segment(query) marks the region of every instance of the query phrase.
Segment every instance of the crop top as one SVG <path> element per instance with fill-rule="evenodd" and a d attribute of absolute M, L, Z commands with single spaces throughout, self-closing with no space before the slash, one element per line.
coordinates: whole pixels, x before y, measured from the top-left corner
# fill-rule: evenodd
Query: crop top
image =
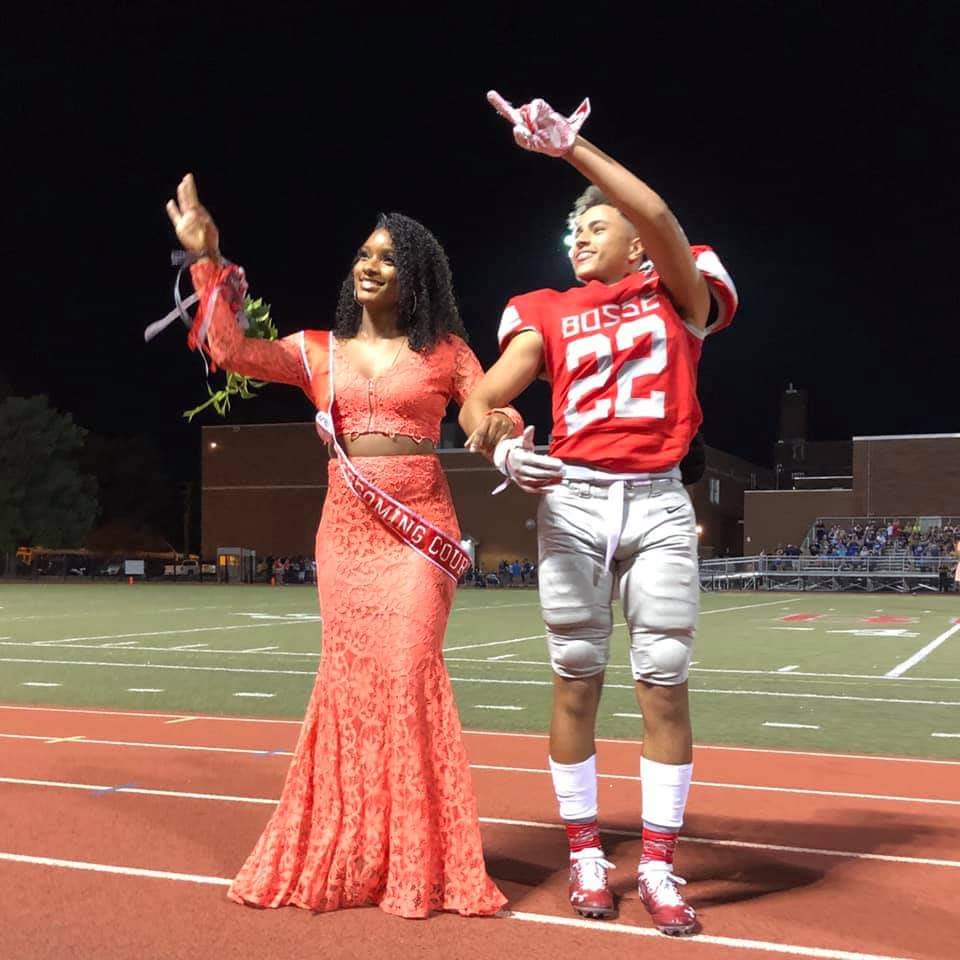
<path fill-rule="evenodd" d="M 334 394 L 333 419 L 337 434 L 353 438 L 366 433 L 408 436 L 419 442 L 425 439 L 439 445 L 440 425 L 451 399 L 461 406 L 484 374 L 472 349 L 457 335 L 450 335 L 424 354 L 402 347 L 393 367 L 371 380 L 352 368 L 336 337 L 329 338 L 334 350 Z M 327 383 L 326 376 L 314 376 L 316 371 L 325 371 L 328 362 L 326 338 L 306 330 L 274 341 L 247 338 L 236 322 L 234 311 L 223 297 L 216 303 L 207 334 L 209 352 L 216 364 L 224 369 L 259 380 L 284 383 L 301 388 L 318 409 L 326 409 L 328 398 L 314 392 L 313 381 Z M 217 278 L 218 267 L 209 260 L 191 266 L 192 279 L 198 292 Z M 523 431 L 523 420 L 513 408 L 505 408 L 517 434 Z"/>

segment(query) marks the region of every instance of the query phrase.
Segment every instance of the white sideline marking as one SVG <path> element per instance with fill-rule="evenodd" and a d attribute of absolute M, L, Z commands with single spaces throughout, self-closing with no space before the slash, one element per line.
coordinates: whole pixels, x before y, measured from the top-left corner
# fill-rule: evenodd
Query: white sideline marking
<path fill-rule="evenodd" d="M 255 674 L 273 674 L 316 677 L 316 670 L 306 671 L 254 668 L 216 667 L 210 666 L 138 663 L 108 662 L 77 660 L 68 661 L 43 659 L 15 658 L 0 658 L 0 662 L 64 665 L 74 665 L 115 668 L 128 668 L 146 670 L 154 669 Z"/>
<path fill-rule="evenodd" d="M 30 856 L 0 851 L 0 860 L 36 865 L 145 878 L 181 881 L 207 885 L 228 886 L 233 882 L 227 878 L 146 869 L 81 861 Z M 683 938 L 683 943 L 696 943 L 810 958 L 814 960 L 905 960 L 905 958 L 762 941 L 704 935 L 696 935 Z M 504 911 L 497 919 L 573 927 L 607 933 L 620 933 L 628 935 L 662 939 L 663 935 L 652 928 L 624 924 L 512 911 Z"/>
<path fill-rule="evenodd" d="M 47 682 L 23 682 L 19 685 L 31 687 L 58 687 L 62 685 L 61 683 Z"/>
<path fill-rule="evenodd" d="M 960 733 L 952 733 L 936 732 L 931 734 L 932 737 L 941 738 L 960 738 Z"/>
<path fill-rule="evenodd" d="M 157 693 L 164 692 L 163 688 L 127 688 L 127 692 L 148 693 Z"/>
<path fill-rule="evenodd" d="M 801 598 L 791 600 L 766 602 L 716 609 L 701 611 L 699 616 L 756 608 L 800 602 Z"/>
<path fill-rule="evenodd" d="M 885 677 L 899 677 L 914 666 L 919 663 L 946 641 L 949 637 L 960 630 L 960 620 L 943 633 L 911 656 L 890 670 Z"/>
<path fill-rule="evenodd" d="M 503 705 L 490 705 L 476 704 L 473 709 L 503 710 L 510 711 L 521 711 L 525 709 L 519 706 Z"/>
<path fill-rule="evenodd" d="M 960 677 L 929 677 L 907 676 L 896 678 L 889 678 L 883 675 L 861 675 L 834 673 L 822 673 L 796 670 L 789 672 L 791 676 L 816 680 L 829 679 L 861 680 L 875 682 L 888 685 L 890 681 L 912 683 L 960 683 Z M 771 670 L 697 667 L 691 662 L 691 672 L 755 676 L 767 676 L 774 677 L 781 675 L 779 670 Z M 488 662 L 491 658 L 459 657 L 447 657 L 449 662 L 482 663 Z M 550 661 L 512 660 L 511 665 L 550 667 Z M 632 670 L 629 664 L 612 664 L 607 665 L 607 670 Z"/>
<path fill-rule="evenodd" d="M 525 641 L 537 639 L 543 639 L 546 635 L 533 635 L 535 636 L 522 637 L 505 640 L 451 647 L 444 648 L 444 653 L 472 649 L 490 647 L 500 645 L 512 644 Z"/>
<path fill-rule="evenodd" d="M 779 673 L 788 673 L 797 670 L 799 667 L 799 665 L 788 665 L 778 669 L 776 672 Z"/>
<path fill-rule="evenodd" d="M 237 692 L 232 695 L 236 697 L 257 698 L 271 698 L 275 697 L 275 693 L 257 692 Z"/>
<path fill-rule="evenodd" d="M 109 650 L 118 649 L 125 651 L 156 653 L 170 653 L 184 649 L 183 647 L 149 646 L 140 646 L 138 641 L 130 641 L 123 643 L 89 644 L 73 643 L 67 650 Z M 202 647 L 188 651 L 195 654 L 232 655 L 262 652 L 265 656 L 281 656 L 319 659 L 319 652 L 283 651 L 276 648 L 258 648 L 252 651 L 244 649 L 226 649 L 222 648 L 206 649 Z M 61 641 L 0 641 L 0 646 L 19 647 L 42 647 L 67 646 Z M 138 646 L 129 647 L 131 643 Z"/>
<path fill-rule="evenodd" d="M 820 730 L 822 728 L 818 725 L 813 725 L 792 723 L 780 722 L 764 722 L 763 726 L 768 727 L 772 727 L 798 729 Z"/>
<path fill-rule="evenodd" d="M 892 704 L 919 705 L 960 706 L 960 701 L 950 701 L 856 696 L 833 694 L 802 693 L 783 691 L 770 691 L 698 688 L 690 688 L 690 694 L 711 694 L 720 695 L 777 697 Z M 552 681 L 495 679 L 491 678 L 467 678 L 450 676 L 451 682 L 484 684 L 553 686 Z M 634 690 L 632 685 L 606 683 L 606 689 Z"/>
<path fill-rule="evenodd" d="M 960 860 L 912 857 L 852 851 L 804 847 L 739 840 L 684 836 L 684 842 L 712 846 L 764 850 L 794 854 L 817 855 L 847 859 L 856 859 L 924 866 L 940 866 L 960 870 Z M 211 794 L 131 787 L 111 788 L 97 784 L 0 777 L 0 783 L 84 791 L 92 793 L 109 789 L 113 792 L 168 797 L 175 799 L 197 799 L 259 805 L 274 805 L 279 801 L 275 798 L 269 798 Z M 489 817 L 479 817 L 480 822 L 490 825 L 565 830 L 564 824 L 549 822 Z M 641 838 L 643 832 L 619 829 L 604 830 L 600 832 L 613 836 Z"/>
<path fill-rule="evenodd" d="M 117 634 L 118 635 L 95 635 L 71 637 L 48 641 L 38 641 L 37 644 L 53 644 L 89 640 L 117 640 L 127 638 L 136 638 L 154 636 L 191 634 L 201 632 L 233 631 L 304 623 L 300 620 L 283 620 L 269 623 L 212 626 L 204 627 Z"/>
<path fill-rule="evenodd" d="M 876 762 L 960 766 L 960 760 L 954 760 L 874 754 L 861 754 L 735 746 L 715 744 L 694 744 L 697 751 L 718 751 L 761 754 L 775 756 L 872 761 Z M 36 705 L 0 704 L 0 710 L 27 712 L 48 712 L 69 714 L 162 720 L 180 715 L 130 710 L 114 710 Z M 302 720 L 224 715 L 197 715 L 195 719 L 218 722 L 256 724 L 302 726 Z M 543 734 L 506 731 L 463 729 L 463 733 L 473 736 L 511 737 L 547 741 L 547 735 Z M 596 737 L 597 742 L 640 747 L 641 741 L 637 739 Z"/>

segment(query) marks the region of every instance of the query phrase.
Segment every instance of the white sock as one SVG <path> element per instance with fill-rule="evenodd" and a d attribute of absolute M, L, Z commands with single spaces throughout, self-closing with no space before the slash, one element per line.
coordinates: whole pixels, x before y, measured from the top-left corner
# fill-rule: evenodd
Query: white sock
<path fill-rule="evenodd" d="M 652 829 L 677 832 L 682 828 L 692 775 L 693 763 L 677 765 L 660 763 L 641 756 L 641 777 L 642 815 L 644 823 Z"/>
<path fill-rule="evenodd" d="M 579 763 L 571 764 L 560 764 L 549 758 L 549 763 L 560 816 L 564 821 L 580 822 L 596 819 L 598 813 L 597 792 L 596 754 Z"/>

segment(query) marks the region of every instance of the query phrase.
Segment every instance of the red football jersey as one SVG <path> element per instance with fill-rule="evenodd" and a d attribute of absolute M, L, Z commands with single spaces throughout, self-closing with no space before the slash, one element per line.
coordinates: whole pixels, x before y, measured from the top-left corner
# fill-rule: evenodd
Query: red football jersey
<path fill-rule="evenodd" d="M 501 351 L 518 332 L 535 329 L 543 337 L 544 373 L 552 386 L 553 429 L 550 454 L 569 462 L 580 463 L 615 472 L 658 472 L 674 468 L 685 454 L 703 418 L 697 396 L 697 370 L 704 336 L 730 324 L 738 303 L 734 284 L 709 246 L 691 248 L 716 303 L 715 321 L 704 332 L 682 320 L 652 264 L 610 286 L 596 280 L 565 291 L 541 290 L 511 298 L 504 312 L 499 331 Z"/>

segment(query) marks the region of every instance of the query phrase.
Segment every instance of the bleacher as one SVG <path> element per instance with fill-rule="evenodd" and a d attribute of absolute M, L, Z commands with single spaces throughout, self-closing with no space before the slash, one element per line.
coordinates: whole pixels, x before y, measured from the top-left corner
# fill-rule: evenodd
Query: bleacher
<path fill-rule="evenodd" d="M 822 517 L 813 523 L 798 548 L 788 545 L 771 555 L 702 561 L 700 565 L 701 588 L 705 590 L 745 590 L 902 592 L 957 590 L 955 579 L 960 543 L 960 517 Z"/>

